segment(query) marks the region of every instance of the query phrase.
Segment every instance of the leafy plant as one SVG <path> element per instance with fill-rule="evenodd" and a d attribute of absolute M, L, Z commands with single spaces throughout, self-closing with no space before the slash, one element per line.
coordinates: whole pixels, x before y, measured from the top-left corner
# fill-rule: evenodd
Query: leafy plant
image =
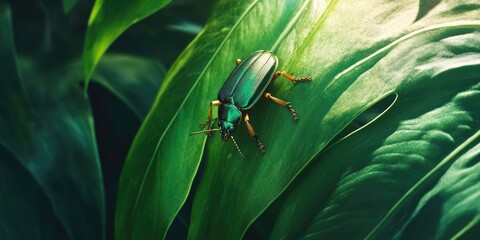
<path fill-rule="evenodd" d="M 128 27 L 160 9 L 170 2 L 170 0 L 154 1 L 145 0 L 139 1 L 132 5 L 130 1 L 97 0 L 92 10 L 88 25 L 84 50 L 84 75 L 87 85 L 93 71 L 96 66 L 105 52 L 115 39 L 119 37 Z"/>
<path fill-rule="evenodd" d="M 14 24 L 9 5 L 0 2 L 0 97 L 0 203 L 0 239 L 98 239 L 109 238 L 116 181 L 120 181 L 116 202 L 115 235 L 116 239 L 360 239 L 477 239 L 480 235 L 480 127 L 480 5 L 473 0 L 413 1 L 256 0 L 242 1 L 209 1 L 172 1 L 168 8 L 152 15 L 171 1 L 90 1 L 63 0 L 63 6 L 58 2 L 43 0 L 37 2 L 40 12 L 21 12 L 23 4 L 12 2 Z M 272 50 L 279 59 L 279 68 L 300 76 L 312 76 L 314 82 L 294 84 L 281 78 L 274 81 L 267 91 L 292 103 L 301 120 L 292 121 L 288 111 L 262 98 L 250 112 L 251 122 L 268 151 L 262 156 L 242 123 L 234 135 L 246 158 L 242 160 L 232 143 L 221 141 L 218 136 L 189 135 L 205 120 L 209 101 L 216 99 L 218 91 L 235 66 L 235 59 L 245 57 L 259 49 Z M 144 120 L 130 148 L 120 179 L 115 171 L 122 163 L 122 149 L 104 147 L 128 145 L 127 128 L 134 129 L 127 117 Z M 14 19 L 20 14 L 34 18 L 46 17 L 34 26 L 28 17 Z M 199 33 L 198 18 L 208 13 L 209 17 Z M 113 164 L 106 162 L 106 155 L 116 153 Z M 107 102 L 100 111 L 95 101 Z M 186 43 L 197 33 L 196 38 L 185 48 Z M 105 191 L 108 212 L 105 216 Z M 90 77 L 94 83 L 87 87 Z"/>
<path fill-rule="evenodd" d="M 97 239 L 112 238 L 113 207 L 118 178 L 117 166 L 123 163 L 122 149 L 109 149 L 104 146 L 120 146 L 131 141 L 128 135 L 119 133 L 139 127 L 130 118 L 142 120 L 148 111 L 165 73 L 164 67 L 158 59 L 168 64 L 172 54 L 164 54 L 161 58 L 153 59 L 155 51 L 151 51 L 149 55 L 138 56 L 131 53 L 143 49 L 115 47 L 116 53 L 107 53 L 92 74 L 93 87 L 88 96 L 84 94 L 81 54 L 87 16 L 89 9 L 85 7 L 87 0 L 72 10 L 75 1 L 64 1 L 64 9 L 59 2 L 45 0 L 29 4 L 16 1 L 10 3 L 0 2 L 0 74 L 0 148 L 1 182 L 0 239 Z M 178 45 L 168 47 L 171 53 L 178 52 L 192 36 L 177 32 L 155 26 L 157 32 L 169 33 L 175 37 Z M 90 98 L 97 99 L 99 94 L 103 94 L 101 101 L 110 103 L 109 109 L 121 109 L 122 105 L 126 105 L 122 112 L 109 111 L 116 116 L 98 115 L 99 102 L 90 102 Z M 150 30 L 151 23 L 139 26 L 140 31 Z M 169 24 L 176 23 L 178 19 L 173 18 Z M 93 120 L 100 131 L 95 131 Z M 118 43 L 128 43 L 128 38 Z M 110 121 L 107 125 L 102 125 L 105 120 Z M 103 129 L 114 129 L 106 133 Z M 63 10 L 71 10 L 69 15 Z M 150 44 L 144 40 L 144 46 Z"/>
<path fill-rule="evenodd" d="M 266 238 L 278 239 L 305 238 L 438 238 L 465 237 L 469 234 L 478 234 L 479 216 L 478 188 L 479 128 L 479 6 L 466 1 L 444 1 L 440 4 L 427 4 L 423 1 L 408 2 L 362 1 L 218 1 L 203 31 L 184 51 L 170 69 L 160 89 L 153 107 L 138 133 L 127 158 L 120 182 L 115 235 L 120 239 L 163 238 L 190 193 L 194 197 L 188 233 L 191 239 L 237 239 L 242 237 L 255 220 L 261 217 L 255 226 L 263 229 Z M 286 81 L 276 80 L 270 90 L 274 95 L 292 102 L 300 116 L 299 122 L 292 122 L 287 111 L 265 101 L 260 101 L 251 112 L 251 122 L 267 147 L 267 154 L 261 155 L 243 126 L 237 130 L 236 138 L 247 159 L 242 161 L 232 144 L 224 143 L 217 137 L 188 137 L 206 117 L 206 108 L 234 67 L 234 60 L 259 49 L 273 50 L 280 59 L 279 69 L 313 77 L 313 83 L 293 85 Z M 393 95 L 399 96 L 392 107 L 372 123 L 327 149 L 333 138 L 358 116 L 380 100 Z M 202 161 L 204 165 L 196 188 L 191 188 Z"/>
<path fill-rule="evenodd" d="M 41 65 L 42 61 L 32 61 L 27 58 L 18 60 L 13 41 L 10 9 L 2 3 L 0 18 L 2 62 L 7 65 L 1 68 L 2 73 L 1 90 L 2 99 L 0 120 L 1 134 L 0 142 L 7 157 L 2 157 L 2 164 L 7 178 L 2 181 L 5 186 L 1 188 L 4 209 L 13 209 L 2 215 L 2 239 L 46 239 L 54 237 L 56 232 L 59 237 L 94 239 L 103 237 L 104 215 L 104 202 L 103 187 L 90 110 L 87 100 L 73 80 L 63 76 L 63 69 Z M 9 166 L 16 171 L 10 173 Z M 21 180 L 16 184 L 15 179 Z M 31 218 L 31 222 L 24 221 Z"/>

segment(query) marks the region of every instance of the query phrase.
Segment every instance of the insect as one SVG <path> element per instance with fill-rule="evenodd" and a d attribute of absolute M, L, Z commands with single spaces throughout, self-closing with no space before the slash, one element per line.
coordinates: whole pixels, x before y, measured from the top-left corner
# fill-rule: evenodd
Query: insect
<path fill-rule="evenodd" d="M 243 60 L 237 59 L 236 62 L 237 66 L 230 75 L 218 93 L 218 99 L 210 102 L 208 110 L 208 119 L 206 123 L 200 124 L 201 128 L 210 127 L 202 131 L 192 132 L 191 134 L 207 133 L 220 131 L 222 139 L 226 141 L 231 138 L 241 156 L 245 159 L 232 135 L 243 118 L 250 135 L 256 142 L 262 154 L 265 154 L 265 148 L 251 124 L 248 112 L 262 96 L 288 109 L 294 120 L 298 121 L 298 115 L 290 103 L 273 96 L 273 95 L 265 90 L 271 82 L 281 75 L 293 82 L 305 82 L 312 81 L 312 77 L 298 78 L 284 71 L 277 71 L 278 62 L 278 58 L 269 51 L 260 50 L 255 52 Z M 218 106 L 218 128 L 211 129 L 212 117 L 212 106 Z"/>

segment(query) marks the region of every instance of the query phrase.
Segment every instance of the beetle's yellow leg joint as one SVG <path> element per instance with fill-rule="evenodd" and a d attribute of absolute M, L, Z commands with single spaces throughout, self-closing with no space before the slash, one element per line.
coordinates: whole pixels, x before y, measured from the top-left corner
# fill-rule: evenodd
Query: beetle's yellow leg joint
<path fill-rule="evenodd" d="M 307 82 L 312 81 L 312 78 L 310 77 L 298 78 L 284 71 L 276 71 L 274 75 L 273 79 L 275 79 L 281 75 L 285 77 L 291 81 L 295 83 L 298 82 Z"/>
<path fill-rule="evenodd" d="M 241 63 L 241 59 L 236 59 L 236 64 L 237 66 Z"/>
<path fill-rule="evenodd" d="M 208 110 L 208 120 L 204 123 L 200 124 L 200 126 L 202 129 L 206 127 L 207 125 L 210 129 L 211 126 L 211 123 L 213 119 L 212 116 L 212 106 L 220 106 L 222 103 L 218 100 L 213 100 L 215 101 L 211 101 Z"/>
<path fill-rule="evenodd" d="M 293 108 L 290 102 L 287 102 L 273 96 L 269 93 L 264 93 L 263 96 L 268 99 L 269 99 L 282 106 L 288 108 L 294 120 L 296 121 L 299 119 L 297 113 L 296 115 L 296 111 Z"/>
<path fill-rule="evenodd" d="M 211 122 L 213 118 L 212 117 L 212 106 L 220 106 L 222 103 L 218 100 L 214 100 L 216 101 L 211 101 L 209 106 L 208 113 L 208 118 Z"/>
<path fill-rule="evenodd" d="M 251 137 L 254 137 L 255 136 L 255 132 L 249 121 L 249 117 L 248 113 L 246 113 L 244 119 L 245 122 L 247 126 L 247 128 Z"/>
<path fill-rule="evenodd" d="M 249 117 L 248 113 L 245 113 L 245 115 L 244 120 L 247 126 L 247 128 L 251 137 L 255 140 L 260 150 L 261 154 L 263 154 L 265 153 L 265 149 L 263 144 L 262 144 L 250 123 L 249 118 Z"/>

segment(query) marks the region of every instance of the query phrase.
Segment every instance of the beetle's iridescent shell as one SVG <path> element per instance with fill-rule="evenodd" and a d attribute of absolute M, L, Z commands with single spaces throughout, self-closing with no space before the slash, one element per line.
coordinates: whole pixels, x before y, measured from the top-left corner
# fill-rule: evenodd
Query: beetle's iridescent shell
<path fill-rule="evenodd" d="M 278 65 L 278 58 L 270 52 L 261 50 L 254 53 L 242 60 L 242 62 L 236 67 L 222 87 L 218 95 L 218 99 L 223 103 L 231 103 L 241 110 L 249 110 L 257 101 L 270 83 Z"/>

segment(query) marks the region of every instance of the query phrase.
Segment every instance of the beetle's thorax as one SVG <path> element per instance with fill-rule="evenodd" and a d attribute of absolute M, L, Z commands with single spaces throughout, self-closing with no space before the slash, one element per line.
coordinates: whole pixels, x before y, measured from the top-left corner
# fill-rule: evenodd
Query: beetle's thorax
<path fill-rule="evenodd" d="M 218 124 L 221 130 L 222 140 L 227 141 L 231 134 L 232 133 L 233 133 L 240 122 L 242 117 L 242 112 L 234 105 L 229 103 L 225 103 L 221 105 L 220 105 L 218 109 L 218 117 L 219 119 Z"/>

